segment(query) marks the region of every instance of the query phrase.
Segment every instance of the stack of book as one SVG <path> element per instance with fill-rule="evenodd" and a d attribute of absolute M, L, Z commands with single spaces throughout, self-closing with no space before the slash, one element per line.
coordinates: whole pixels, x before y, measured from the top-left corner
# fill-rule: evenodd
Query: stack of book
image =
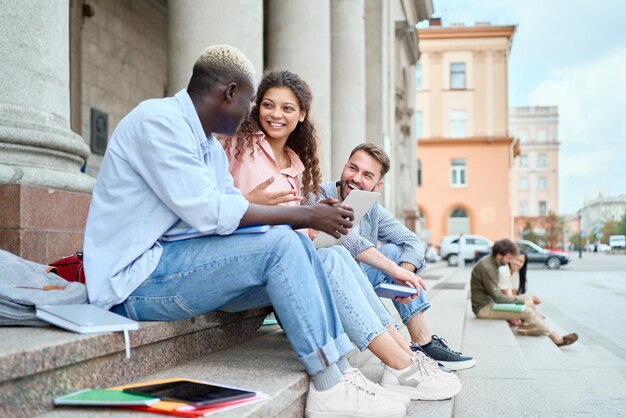
<path fill-rule="evenodd" d="M 109 406 L 126 408 L 160 414 L 172 415 L 195 418 L 208 416 L 216 412 L 220 412 L 270 398 L 266 394 L 246 389 L 190 379 L 178 378 L 173 378 L 126 385 L 105 389 L 89 389 L 76 392 L 55 399 L 55 405 Z"/>

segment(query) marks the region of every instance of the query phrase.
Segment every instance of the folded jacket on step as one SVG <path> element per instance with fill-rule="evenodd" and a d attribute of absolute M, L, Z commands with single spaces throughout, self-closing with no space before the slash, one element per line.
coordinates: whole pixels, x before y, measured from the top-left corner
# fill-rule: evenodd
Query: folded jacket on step
<path fill-rule="evenodd" d="M 77 282 L 68 282 L 55 274 L 48 272 L 48 266 L 28 261 L 8 252 L 0 250 L 0 326 L 45 326 L 50 324 L 36 318 L 35 314 L 37 305 L 83 304 L 88 302 L 85 285 Z"/>

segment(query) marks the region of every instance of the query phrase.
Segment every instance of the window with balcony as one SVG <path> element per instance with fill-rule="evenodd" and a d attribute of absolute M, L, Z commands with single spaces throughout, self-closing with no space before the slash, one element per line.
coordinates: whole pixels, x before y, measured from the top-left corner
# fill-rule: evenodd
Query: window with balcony
<path fill-rule="evenodd" d="M 466 110 L 451 110 L 449 115 L 450 119 L 450 137 L 455 138 L 462 138 L 466 136 Z"/>
<path fill-rule="evenodd" d="M 537 165 L 539 167 L 547 167 L 547 157 L 545 153 L 540 153 L 538 154 Z"/>
<path fill-rule="evenodd" d="M 520 130 L 518 134 L 520 142 L 523 143 L 529 142 L 528 141 L 528 131 L 526 130 Z"/>
<path fill-rule="evenodd" d="M 525 201 L 521 201 L 519 204 L 519 212 L 520 216 L 527 216 L 528 214 L 528 203 Z"/>
<path fill-rule="evenodd" d="M 526 155 L 520 155 L 518 160 L 520 168 L 521 167 L 527 167 L 528 165 L 528 156 Z"/>
<path fill-rule="evenodd" d="M 526 177 L 520 177 L 519 180 L 519 188 L 520 190 L 524 190 L 528 189 L 528 178 Z"/>
<path fill-rule="evenodd" d="M 546 201 L 539 201 L 539 214 L 540 216 L 544 216 L 547 215 L 547 205 Z"/>
<path fill-rule="evenodd" d="M 465 63 L 450 63 L 450 89 L 466 89 L 466 80 Z"/>
<path fill-rule="evenodd" d="M 547 186 L 547 179 L 545 176 L 542 176 L 538 177 L 538 189 L 541 190 L 546 190 Z"/>
<path fill-rule="evenodd" d="M 541 143 L 545 143 L 547 140 L 547 133 L 545 129 L 538 129 L 537 132 L 537 142 Z"/>
<path fill-rule="evenodd" d="M 458 188 L 465 187 L 467 186 L 466 159 L 454 159 L 451 163 L 451 187 Z"/>

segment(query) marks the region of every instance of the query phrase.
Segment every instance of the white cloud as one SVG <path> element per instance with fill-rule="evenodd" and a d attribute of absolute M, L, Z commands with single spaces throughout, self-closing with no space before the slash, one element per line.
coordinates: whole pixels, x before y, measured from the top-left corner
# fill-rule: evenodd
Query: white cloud
<path fill-rule="evenodd" d="M 559 137 L 561 141 L 560 188 L 561 212 L 574 212 L 580 208 L 584 198 L 594 198 L 599 191 L 613 195 L 626 193 L 626 119 L 623 114 L 626 107 L 626 77 L 621 67 L 626 60 L 626 46 L 612 51 L 594 60 L 577 66 L 553 70 L 551 78 L 540 83 L 529 95 L 530 105 L 556 105 L 559 109 Z"/>

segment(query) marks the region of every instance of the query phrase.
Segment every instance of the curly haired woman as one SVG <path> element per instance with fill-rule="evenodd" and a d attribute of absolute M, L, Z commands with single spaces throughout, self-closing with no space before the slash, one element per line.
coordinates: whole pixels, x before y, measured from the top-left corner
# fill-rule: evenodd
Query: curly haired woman
<path fill-rule="evenodd" d="M 221 139 L 229 159 L 229 169 L 235 184 L 250 202 L 268 205 L 286 204 L 299 205 L 303 195 L 318 194 L 320 181 L 319 160 L 317 154 L 317 137 L 314 125 L 309 119 L 312 97 L 311 89 L 299 76 L 288 71 L 270 71 L 265 74 L 258 87 L 255 103 L 250 115 L 239 128 L 235 137 Z M 328 275 L 340 318 L 348 335 L 361 351 L 368 348 L 399 376 L 410 377 L 398 379 L 398 383 L 387 387 L 388 391 L 375 384 L 372 390 L 395 401 L 405 402 L 401 396 L 405 395 L 413 399 L 447 399 L 457 394 L 462 389 L 458 378 L 452 374 L 441 371 L 435 362 L 423 356 L 421 352 L 413 354 L 407 343 L 395 327 L 395 323 L 374 292 L 371 285 L 348 251 L 342 245 L 317 250 Z M 333 205 L 337 201 L 327 201 Z M 356 373 L 353 368 L 348 373 Z M 362 381 L 362 376 L 356 376 Z"/>

